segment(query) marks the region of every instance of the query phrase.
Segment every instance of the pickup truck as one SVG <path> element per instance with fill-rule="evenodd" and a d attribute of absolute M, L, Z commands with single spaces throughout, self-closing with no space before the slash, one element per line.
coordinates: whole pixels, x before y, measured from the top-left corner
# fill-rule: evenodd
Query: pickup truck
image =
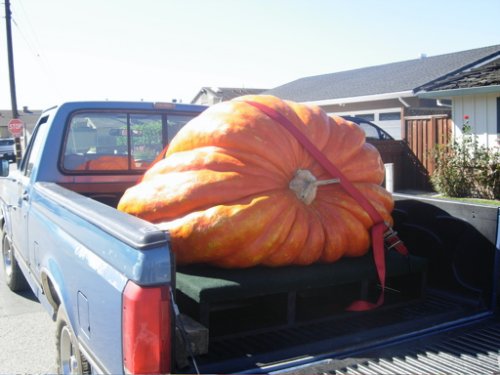
<path fill-rule="evenodd" d="M 7 283 L 13 292 L 30 287 L 56 323 L 57 370 L 61 373 L 151 374 L 156 373 L 338 373 L 384 374 L 391 373 L 499 373 L 500 329 L 498 307 L 500 233 L 498 207 L 463 203 L 395 192 L 394 227 L 410 252 L 404 256 L 389 249 L 386 253 L 386 284 L 384 305 L 372 310 L 351 312 L 346 309 L 353 300 L 377 298 L 381 290 L 372 255 L 341 260 L 336 263 L 274 269 L 262 267 L 240 270 L 219 269 L 201 265 L 177 267 L 167 233 L 150 223 L 115 209 L 125 190 L 134 185 L 184 123 L 201 113 L 205 107 L 175 103 L 71 102 L 43 111 L 17 170 L 3 169 L 0 184 L 0 213 L 2 257 Z"/>

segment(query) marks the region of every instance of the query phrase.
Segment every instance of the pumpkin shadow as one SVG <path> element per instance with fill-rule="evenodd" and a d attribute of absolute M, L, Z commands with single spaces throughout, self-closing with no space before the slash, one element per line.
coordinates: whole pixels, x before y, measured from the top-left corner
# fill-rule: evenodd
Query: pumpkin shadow
<path fill-rule="evenodd" d="M 394 227 L 407 247 L 411 254 L 423 257 L 428 260 L 428 283 L 430 287 L 470 294 L 480 298 L 483 303 L 488 303 L 488 299 L 492 291 L 493 279 L 495 271 L 495 244 L 482 233 L 473 225 L 464 219 L 453 215 L 447 210 L 432 204 L 416 200 L 397 200 L 393 215 L 395 223 Z"/>

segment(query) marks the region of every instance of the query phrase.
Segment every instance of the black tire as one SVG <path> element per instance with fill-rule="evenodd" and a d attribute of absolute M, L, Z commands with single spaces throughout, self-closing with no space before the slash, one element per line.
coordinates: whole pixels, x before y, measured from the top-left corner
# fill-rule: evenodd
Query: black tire
<path fill-rule="evenodd" d="M 91 374 L 91 367 L 84 355 L 79 351 L 78 340 L 68 322 L 67 314 L 61 305 L 58 310 L 56 322 L 56 369 L 58 374 L 67 374 L 82 375 Z"/>
<path fill-rule="evenodd" d="M 16 292 L 21 292 L 27 290 L 29 286 L 18 264 L 14 254 L 14 250 L 6 234 L 4 226 L 1 233 L 2 260 L 2 264 L 6 282 L 11 291 Z"/>

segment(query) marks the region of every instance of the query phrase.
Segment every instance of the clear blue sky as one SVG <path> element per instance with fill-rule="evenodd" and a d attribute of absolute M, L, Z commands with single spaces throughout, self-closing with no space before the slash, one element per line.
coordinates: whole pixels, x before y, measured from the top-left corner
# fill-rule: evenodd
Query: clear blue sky
<path fill-rule="evenodd" d="M 32 109 L 42 109 L 62 101 L 83 99 L 168 101 L 175 98 L 188 103 L 202 86 L 272 88 L 302 77 L 418 58 L 423 52 L 429 56 L 500 44 L 500 0 L 427 0 L 411 1 L 397 0 L 86 0 L 12 0 L 15 65 L 18 107 L 28 106 Z M 0 33 L 0 109 L 10 109 L 10 96 L 7 65 L 4 10 L 2 3 Z"/>

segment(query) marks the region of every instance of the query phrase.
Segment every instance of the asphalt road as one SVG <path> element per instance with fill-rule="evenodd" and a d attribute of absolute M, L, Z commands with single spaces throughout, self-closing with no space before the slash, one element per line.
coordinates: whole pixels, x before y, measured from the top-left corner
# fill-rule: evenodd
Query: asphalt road
<path fill-rule="evenodd" d="M 18 294 L 12 293 L 5 283 L 3 267 L 0 267 L 0 374 L 55 374 L 55 342 L 54 338 L 55 324 L 33 294 L 29 292 Z"/>

